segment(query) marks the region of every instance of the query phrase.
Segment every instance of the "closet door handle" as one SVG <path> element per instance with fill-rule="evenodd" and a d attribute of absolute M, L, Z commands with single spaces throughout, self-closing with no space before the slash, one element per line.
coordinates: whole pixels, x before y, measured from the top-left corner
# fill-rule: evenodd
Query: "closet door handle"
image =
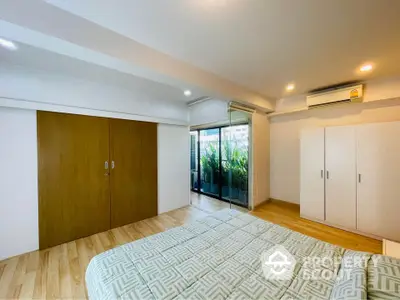
<path fill-rule="evenodd" d="M 328 180 L 329 178 L 329 171 L 326 171 L 326 174 Z"/>
<path fill-rule="evenodd" d="M 324 172 L 325 171 L 321 170 L 321 177 L 323 180 L 324 176 Z"/>
<path fill-rule="evenodd" d="M 105 161 L 104 166 L 104 167 L 106 171 L 107 172 L 103 175 L 105 176 L 109 176 L 109 171 L 108 170 L 109 168 L 108 161 Z"/>
<path fill-rule="evenodd" d="M 115 168 L 115 164 L 113 160 L 111 163 L 111 169 L 114 169 Z"/>
<path fill-rule="evenodd" d="M 361 174 L 358 174 L 358 182 L 361 183 Z"/>

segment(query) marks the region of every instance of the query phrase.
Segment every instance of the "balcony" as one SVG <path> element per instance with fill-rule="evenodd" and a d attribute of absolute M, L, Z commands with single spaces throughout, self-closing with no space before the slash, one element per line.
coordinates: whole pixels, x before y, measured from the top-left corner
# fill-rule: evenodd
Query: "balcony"
<path fill-rule="evenodd" d="M 235 204 L 248 208 L 248 162 L 249 128 L 248 124 L 238 125 L 191 131 L 191 189 L 196 192 L 208 195 L 224 201 L 230 201 Z"/>

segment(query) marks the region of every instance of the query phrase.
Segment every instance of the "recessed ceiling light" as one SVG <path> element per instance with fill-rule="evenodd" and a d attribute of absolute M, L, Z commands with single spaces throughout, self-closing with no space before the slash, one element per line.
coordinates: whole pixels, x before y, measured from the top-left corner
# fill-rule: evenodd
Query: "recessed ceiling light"
<path fill-rule="evenodd" d="M 365 65 L 364 65 L 360 67 L 360 71 L 363 72 L 371 71 L 373 67 L 372 66 L 371 64 L 367 64 Z"/>
<path fill-rule="evenodd" d="M 9 50 L 17 50 L 17 48 L 16 44 L 11 41 L 1 38 L 0 39 L 0 46 L 1 46 Z"/>
<path fill-rule="evenodd" d="M 188 97 L 192 95 L 192 92 L 189 90 L 185 90 L 184 93 L 184 95 Z"/>
<path fill-rule="evenodd" d="M 286 90 L 289 91 L 290 91 L 294 90 L 295 86 L 294 84 L 289 84 L 286 86 Z"/>

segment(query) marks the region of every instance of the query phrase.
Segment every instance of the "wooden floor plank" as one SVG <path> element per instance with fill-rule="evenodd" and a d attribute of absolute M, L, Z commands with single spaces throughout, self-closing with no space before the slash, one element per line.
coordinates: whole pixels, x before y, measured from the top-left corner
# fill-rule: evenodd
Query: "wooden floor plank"
<path fill-rule="evenodd" d="M 63 244 L 62 246 L 61 244 L 61 254 L 59 260 L 59 273 L 60 295 L 68 299 L 72 298 L 71 275 L 69 264 L 68 255 L 68 249 L 67 244 Z"/>
<path fill-rule="evenodd" d="M 83 279 L 81 276 L 80 267 L 80 263 L 77 248 L 76 242 L 74 241 L 72 242 L 67 243 L 68 257 L 70 273 L 71 277 L 71 293 L 73 298 L 78 298 L 84 294 Z"/>
<path fill-rule="evenodd" d="M 61 245 L 50 248 L 49 255 L 47 273 L 46 288 L 46 292 L 47 298 L 52 299 L 56 299 L 60 298 L 59 271 L 59 257 L 61 254 Z"/>
<path fill-rule="evenodd" d="M 36 272 L 28 272 L 30 273 L 26 273 L 24 277 L 24 282 L 23 282 L 19 297 L 19 299 L 32 299 L 33 295 L 34 288 L 36 276 Z"/>
<path fill-rule="evenodd" d="M 156 217 L 114 229 L 48 249 L 34 252 L 11 258 L 0 262 L 0 299 L 53 299 L 57 298 L 66 299 L 85 299 L 87 296 L 84 279 L 87 266 L 92 257 L 107 250 L 132 241 L 151 235 L 205 216 L 215 211 L 229 207 L 229 203 L 192 193 L 192 205 L 162 214 Z M 250 213 L 261 218 L 327 242 L 351 249 L 376 253 L 381 253 L 382 247 L 381 241 L 376 240 L 300 218 L 298 205 L 276 201 L 271 201 L 258 207 Z M 242 207 L 232 206 L 233 208 L 244 211 Z"/>
<path fill-rule="evenodd" d="M 130 224 L 123 227 L 125 228 L 125 229 L 132 241 L 143 238 L 144 237 L 141 233 L 136 230 L 132 224 Z"/>
<path fill-rule="evenodd" d="M 97 253 L 95 254 L 99 254 L 105 251 L 106 251 L 102 244 L 101 243 L 99 236 L 100 235 L 94 235 L 90 237 L 92 241 L 94 249 L 94 251 Z"/>
<path fill-rule="evenodd" d="M 9 291 L 10 285 L 14 276 L 18 263 L 18 257 L 15 257 L 1 263 L 3 267 L 2 268 L 2 275 L 0 279 L 0 299 L 2 299 L 6 298 Z"/>
<path fill-rule="evenodd" d="M 26 270 L 27 258 L 28 255 L 24 254 L 26 255 L 21 255 L 19 256 L 17 261 L 17 265 L 13 274 L 13 276 L 9 284 L 9 289 L 7 294 L 6 297 L 10 299 L 14 299 L 19 298 L 20 292 L 22 288 L 23 281 L 24 275 Z"/>
<path fill-rule="evenodd" d="M 39 267 L 35 281 L 33 297 L 35 299 L 46 299 L 46 288 L 48 264 L 49 254 L 49 249 L 45 249 L 47 250 L 39 251 Z"/>

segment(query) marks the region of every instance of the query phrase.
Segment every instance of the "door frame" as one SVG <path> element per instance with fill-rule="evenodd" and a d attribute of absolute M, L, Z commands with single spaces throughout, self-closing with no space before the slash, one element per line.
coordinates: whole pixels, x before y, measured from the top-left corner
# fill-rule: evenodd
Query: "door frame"
<path fill-rule="evenodd" d="M 192 186 L 190 187 L 191 191 L 199 194 L 203 195 L 229 203 L 246 208 L 250 208 L 250 172 L 250 135 L 250 122 L 242 122 L 238 123 L 218 126 L 207 127 L 190 130 L 190 132 L 196 132 L 197 138 L 196 152 L 197 160 L 196 162 L 197 166 L 197 178 L 198 186 L 196 190 Z M 235 126 L 239 126 L 241 125 L 248 125 L 249 129 L 248 138 L 249 147 L 248 145 L 248 170 L 247 168 L 248 176 L 247 184 L 248 188 L 248 198 L 247 205 L 242 204 L 234 202 L 228 199 L 223 198 L 222 195 L 222 148 L 221 146 L 222 128 L 225 128 Z M 208 193 L 201 191 L 201 174 L 200 151 L 200 131 L 205 130 L 210 130 L 212 129 L 218 129 L 218 133 L 219 139 L 218 138 L 219 156 L 219 166 L 218 191 L 218 195 Z"/>

